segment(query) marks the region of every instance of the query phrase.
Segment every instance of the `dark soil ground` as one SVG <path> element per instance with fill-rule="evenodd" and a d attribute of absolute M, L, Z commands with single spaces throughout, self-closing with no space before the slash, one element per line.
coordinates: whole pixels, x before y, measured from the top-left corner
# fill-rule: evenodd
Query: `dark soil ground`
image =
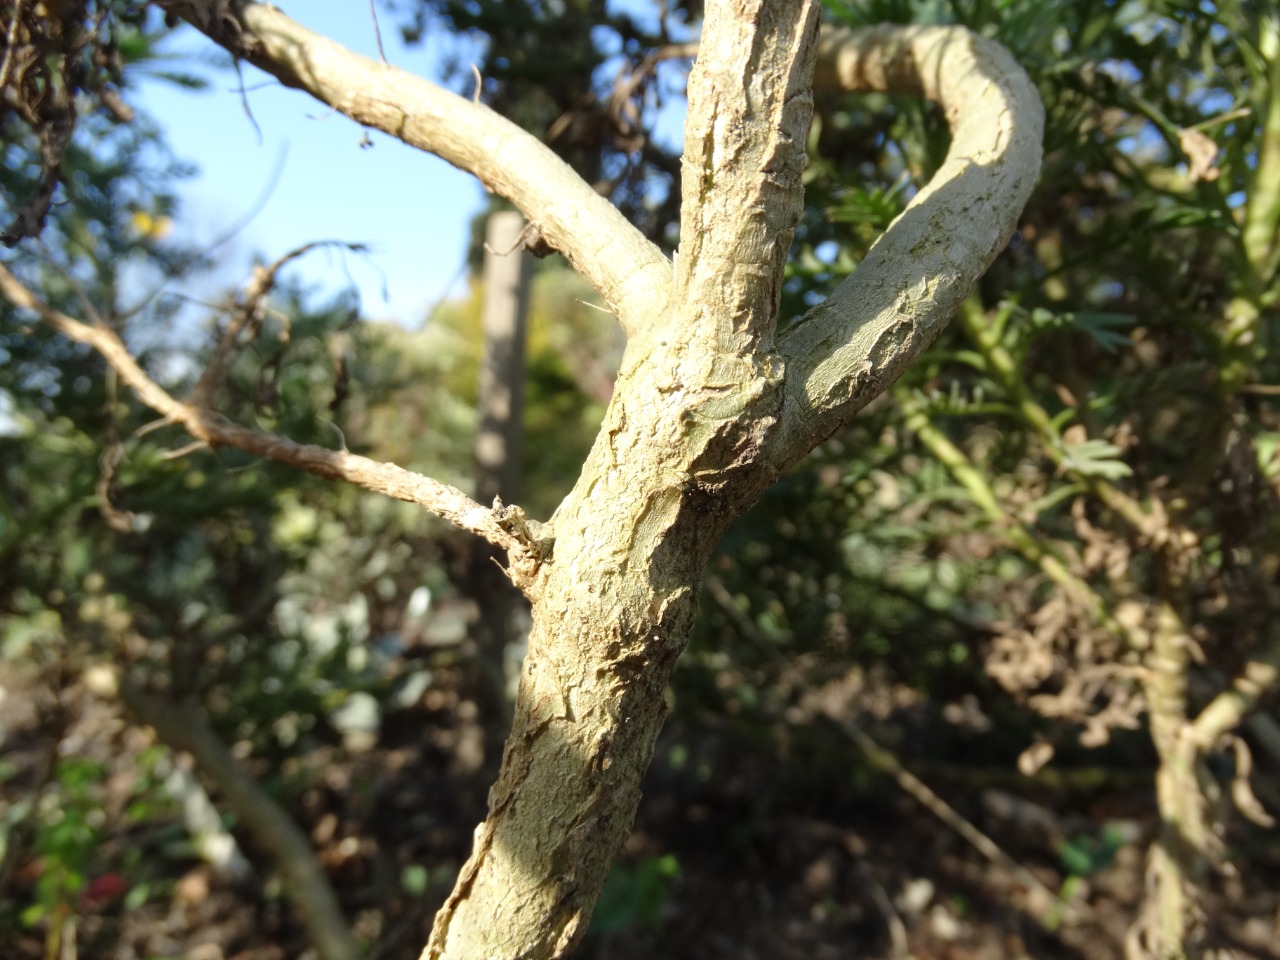
<path fill-rule="evenodd" d="M 942 760 L 923 756 L 907 763 L 958 811 L 993 839 L 1008 859 L 992 862 L 821 724 L 799 716 L 791 728 L 751 737 L 714 720 L 700 722 L 677 714 L 659 746 L 635 827 L 577 956 L 594 960 L 639 960 L 643 958 L 764 960 L 1062 958 L 1101 960 L 1124 957 L 1124 939 L 1142 898 L 1145 854 L 1155 826 L 1152 797 L 1119 774 L 1090 779 L 1090 789 L 1047 789 L 984 765 L 981 745 L 950 744 Z M 104 775 L 92 785 L 94 846 L 82 856 L 88 887 L 64 923 L 60 957 L 266 960 L 312 956 L 270 861 L 244 832 L 232 829 L 253 870 L 244 880 L 222 878 L 196 856 L 173 808 L 129 815 L 151 735 L 78 684 L 24 675 L 0 665 L 0 820 L 6 840 L 0 865 L 0 960 L 49 957 L 48 919 L 26 926 L 21 912 L 38 900 L 41 878 L 49 869 L 47 825 L 59 818 L 48 805 L 67 801 L 54 773 L 59 757 L 89 757 L 103 764 Z M 459 770 L 458 745 L 468 736 L 455 703 L 440 695 L 388 719 L 374 748 L 357 752 L 321 744 L 279 770 L 249 757 L 246 762 L 304 825 L 355 929 L 378 959 L 416 958 L 484 810 L 485 776 Z M 1241 871 L 1214 879 L 1204 902 L 1210 940 L 1219 957 L 1280 959 L 1280 842 L 1274 833 L 1244 827 L 1226 842 Z M 1036 896 L 1020 867 L 1046 888 L 1069 895 L 1075 910 L 1067 916 Z M 1063 850 L 1095 851 L 1086 876 L 1069 874 Z M 910 724 L 891 714 L 863 721 L 887 739 Z"/>

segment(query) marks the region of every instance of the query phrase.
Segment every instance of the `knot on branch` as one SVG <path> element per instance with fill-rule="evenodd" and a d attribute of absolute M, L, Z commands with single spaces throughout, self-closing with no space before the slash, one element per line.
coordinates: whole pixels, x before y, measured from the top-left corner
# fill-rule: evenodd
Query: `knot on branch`
<path fill-rule="evenodd" d="M 543 562 L 551 558 L 555 540 L 549 525 L 528 518 L 522 508 L 516 505 L 504 505 L 500 497 L 495 497 L 492 506 L 493 517 L 498 526 L 514 539 L 515 543 L 509 550 L 510 567 L 505 571 L 512 583 L 523 591 L 530 586 Z"/>

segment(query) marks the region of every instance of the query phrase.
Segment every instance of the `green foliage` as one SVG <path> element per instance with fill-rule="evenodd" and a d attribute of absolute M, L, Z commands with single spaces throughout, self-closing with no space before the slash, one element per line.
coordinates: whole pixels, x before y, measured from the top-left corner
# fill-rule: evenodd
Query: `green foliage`
<path fill-rule="evenodd" d="M 62 922 L 91 906 L 98 906 L 135 893 L 125 877 L 137 867 L 136 858 L 121 853 L 108 842 L 111 814 L 107 798 L 109 769 L 101 763 L 81 756 L 58 759 L 47 784 L 37 797 L 8 809 L 3 824 L 6 838 L 22 827 L 30 835 L 21 851 L 10 851 L 0 842 L 0 854 L 21 853 L 30 857 L 33 878 L 25 906 L 20 899 L 17 905 L 20 922 L 27 927 L 44 925 L 49 938 L 60 938 Z M 164 798 L 160 782 L 150 773 L 154 758 L 143 757 L 140 775 L 132 781 L 127 805 L 128 816 L 136 821 L 169 814 L 171 807 Z"/>
<path fill-rule="evenodd" d="M 663 908 L 669 900 L 679 879 L 680 873 L 679 861 L 674 855 L 667 854 L 635 861 L 618 861 L 612 868 L 591 919 L 590 932 L 597 935 L 613 934 L 641 926 L 653 928 L 659 924 Z"/>
<path fill-rule="evenodd" d="M 1085 878 L 1092 876 L 1104 869 L 1113 861 L 1115 856 L 1128 840 L 1123 829 L 1114 824 L 1104 824 L 1098 835 L 1081 834 L 1060 844 L 1059 854 L 1064 868 L 1069 875 Z"/>
<path fill-rule="evenodd" d="M 580 277 L 562 268 L 541 269 L 534 277 L 527 323 L 525 429 L 523 501 L 533 516 L 548 516 L 574 483 L 604 413 L 623 344 L 613 317 L 592 304 L 599 298 Z M 482 287 L 477 279 L 466 299 L 442 305 L 420 336 L 392 328 L 379 329 L 372 341 L 367 368 L 362 373 L 367 391 L 381 391 L 384 398 L 365 412 L 370 455 L 404 464 L 466 489 L 472 485 L 472 445 L 477 424 L 474 408 L 479 367 L 484 347 L 481 327 Z"/>
<path fill-rule="evenodd" d="M 1260 52 L 1275 40 L 1275 25 L 1235 4 L 957 3 L 828 2 L 829 17 L 855 25 L 880 22 L 961 23 L 1008 46 L 1036 79 L 1048 116 L 1042 177 L 1014 238 L 952 325 L 884 402 L 875 403 L 786 477 L 732 530 L 712 564 L 696 641 L 676 677 L 680 719 L 727 716 L 761 750 L 773 749 L 814 688 L 878 676 L 918 691 L 936 723 L 906 744 L 907 755 L 945 752 L 951 733 L 937 714 L 957 697 L 972 697 L 1001 722 L 982 739 L 1011 758 L 1046 730 L 1036 711 L 1055 717 L 1060 759 L 1071 719 L 1091 747 L 1107 742 L 1110 728 L 1142 724 L 1143 701 L 1124 671 L 1144 661 L 1153 618 L 1138 614 L 1169 601 L 1216 671 L 1231 676 L 1274 632 L 1280 528 L 1274 385 L 1280 378 L 1275 159 L 1268 168 L 1263 118 L 1280 109 L 1280 72 Z M 806 175 L 806 208 L 784 290 L 783 318 L 799 317 L 839 283 L 942 160 L 946 132 L 934 107 L 882 97 L 820 97 Z M 1173 595 L 1150 538 L 1174 523 L 1192 548 L 1185 580 Z M 1104 867 L 1115 846 L 1103 844 L 1096 860 L 1064 863 L 1081 877 Z M 1111 619 L 1119 611 L 1141 622 L 1136 634 Z"/>
<path fill-rule="evenodd" d="M 1107 353 L 1114 353 L 1119 349 L 1131 345 L 1130 338 L 1116 331 L 1134 326 L 1135 319 L 1132 315 L 1123 313 L 1092 311 L 1069 311 L 1061 313 L 1054 313 L 1044 308 L 1036 308 L 1024 320 L 1029 330 L 1051 330 L 1074 329 L 1086 334 Z"/>
<path fill-rule="evenodd" d="M 67 189 L 83 176 L 85 158 L 73 139 L 79 119 L 80 145 L 86 126 L 110 140 L 134 118 L 131 110 L 119 96 L 131 66 L 152 56 L 154 45 L 163 31 L 144 5 L 107 0 L 88 0 L 79 4 L 64 4 L 49 8 L 15 3 L 5 6 L 5 50 L 0 95 L 0 130 L 5 144 L 20 147 L 6 150 L 5 176 L 0 177 L 0 209 L 5 217 L 0 239 L 6 247 L 41 235 L 59 189 Z"/>
<path fill-rule="evenodd" d="M 1179 517 L 1208 540 L 1227 527 L 1244 534 L 1205 481 L 1243 468 L 1261 497 L 1245 508 L 1266 530 L 1245 535 L 1255 559 L 1251 600 L 1234 599 L 1232 615 L 1250 620 L 1274 553 L 1277 532 L 1257 467 L 1231 466 L 1229 421 L 1262 445 L 1274 429 L 1274 404 L 1253 402 L 1228 385 L 1276 382 L 1274 233 L 1252 253 L 1241 241 L 1249 223 L 1271 207 L 1270 187 L 1251 167 L 1262 145 L 1260 125 L 1241 121 L 1239 110 L 1263 117 L 1276 96 L 1262 55 L 1271 21 L 1251 18 L 1237 5 L 1061 3 L 829 3 L 831 17 L 854 25 L 881 21 L 962 23 L 1009 46 L 1038 81 L 1048 114 L 1046 166 L 1019 233 L 958 322 L 903 382 L 927 417 L 961 446 L 1009 514 L 1044 518 L 1038 533 L 1070 554 L 1084 550 L 1073 531 L 1053 522 L 1053 506 L 1077 498 L 1091 482 L 1121 483 L 1138 503 L 1153 495 L 1150 483 L 1172 484 L 1157 499 L 1181 504 Z M 796 313 L 844 275 L 834 264 L 859 258 L 871 236 L 847 225 L 881 227 L 897 210 L 883 200 L 903 195 L 904 177 L 919 182 L 937 165 L 938 145 L 930 109 L 862 97 L 847 101 L 815 131 L 813 146 L 820 155 L 807 174 L 809 204 L 821 211 L 806 218 L 787 291 Z M 1133 567 L 1113 588 L 1098 585 L 1107 605 L 1131 589 L 1156 589 Z M 913 454 L 911 441 L 884 411 L 873 436 L 895 436 L 901 454 Z M 1092 514 L 1120 543 L 1132 536 L 1116 518 Z M 1231 316 L 1244 311 L 1251 347 L 1241 349 Z M 1211 136 L 1218 153 L 1194 157 L 1195 132 Z M 1221 572 L 1209 556 L 1198 574 L 1210 582 Z M 923 471 L 900 456 L 890 471 Z M 1187 450 L 1197 450 L 1198 469 L 1185 470 Z M 987 543 L 1002 539 L 994 515 Z"/>
<path fill-rule="evenodd" d="M 28 925 L 33 925 L 47 919 L 56 923 L 75 910 L 76 900 L 86 884 L 88 867 L 102 839 L 98 827 L 104 817 L 95 790 L 105 777 L 105 768 L 91 760 L 69 758 L 59 762 L 54 775 L 57 791 L 57 804 L 48 803 L 46 808 L 37 813 L 39 824 L 32 847 L 41 859 L 40 873 L 35 883 L 34 902 L 22 912 L 22 921 Z M 52 795 L 46 795 L 46 802 L 53 799 Z"/>
<path fill-rule="evenodd" d="M 135 403 L 95 356 L 36 325 L 4 303 L 0 316 L 0 654 L 40 690 L 47 679 L 108 662 L 150 695 L 198 704 L 227 740 L 287 773 L 264 777 L 287 801 L 314 779 L 306 759 L 318 748 L 344 744 L 343 709 L 363 695 L 372 698 L 374 723 L 404 703 L 396 698 L 406 679 L 425 672 L 398 659 L 406 600 L 422 585 L 446 601 L 451 590 L 439 530 L 408 505 L 368 498 L 234 452 L 184 448 L 188 440 Z M 62 152 L 60 202 L 51 209 L 41 248 L 24 242 L 5 264 L 59 310 L 120 329 L 150 375 L 180 398 L 191 389 L 221 331 L 164 288 L 196 281 L 204 256 L 166 236 L 176 180 L 188 169 L 169 158 L 154 126 L 142 118 L 124 127 L 90 114 Z M 6 809 L 0 868 L 6 937 L 22 920 L 46 925 L 49 949 L 78 924 L 90 953 L 104 945 L 89 941 L 83 899 L 107 894 L 132 910 L 170 891 L 172 863 L 195 853 L 189 842 L 118 846 L 131 833 L 173 838 L 175 812 L 144 753 L 133 792 L 121 803 L 106 804 L 92 767 L 63 762 L 40 801 Z M 308 442 L 367 451 L 397 438 L 373 434 L 382 406 L 424 398 L 396 396 L 396 379 L 380 379 L 409 337 L 359 325 L 346 299 L 320 304 L 285 279 L 274 292 L 256 341 L 236 356 L 212 403 L 221 415 Z M 455 481 L 469 474 L 471 418 L 466 410 L 455 420 L 420 432 L 435 446 L 393 458 Z M 15 197 L 41 178 L 33 139 L 16 136 L 9 146 L 0 184 Z M 14 869 L 40 869 L 30 892 L 13 884 Z M 432 372 L 449 371 L 456 355 L 436 356 Z M 28 764 L 13 776 L 26 786 L 34 774 Z"/>

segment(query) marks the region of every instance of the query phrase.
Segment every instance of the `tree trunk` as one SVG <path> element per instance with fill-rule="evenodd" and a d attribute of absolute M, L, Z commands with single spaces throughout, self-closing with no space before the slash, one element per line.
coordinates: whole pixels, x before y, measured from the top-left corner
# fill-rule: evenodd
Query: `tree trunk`
<path fill-rule="evenodd" d="M 480 423 L 475 446 L 476 468 L 476 500 L 486 505 L 499 495 L 510 503 L 519 499 L 522 462 L 526 326 L 533 259 L 520 248 L 525 219 L 515 211 L 496 211 L 490 215 L 487 226 L 482 320 L 485 349 L 480 374 L 477 403 Z"/>
<path fill-rule="evenodd" d="M 639 786 L 665 715 L 664 688 L 693 623 L 697 586 L 710 551 L 733 516 L 724 492 L 687 480 L 698 458 L 680 440 L 667 411 L 628 404 L 624 390 L 612 407 L 582 479 L 554 519 L 554 554 L 533 573 L 534 621 L 517 700 L 516 716 L 498 781 L 490 796 L 490 816 L 478 831 L 474 850 L 440 916 L 424 957 L 492 957 L 560 956 L 584 928 L 613 856 L 629 831 L 640 796 Z M 740 421 L 724 420 L 720 431 L 709 432 L 698 449 L 704 455 L 719 440 L 728 451 Z M 697 390 L 686 389 L 685 410 L 690 421 L 698 416 Z M 657 461 L 627 455 L 636 448 L 665 452 Z"/>
<path fill-rule="evenodd" d="M 480 420 L 475 446 L 475 497 L 481 504 L 492 504 L 498 497 L 512 504 L 519 499 L 522 461 L 526 326 L 533 259 L 520 248 L 524 219 L 515 211 L 495 211 L 487 223 L 482 322 L 485 346 L 476 398 Z M 486 541 L 474 540 L 468 559 L 465 588 L 476 608 L 476 618 L 473 625 L 474 656 L 471 673 L 471 692 L 478 704 L 479 741 L 484 749 L 474 766 L 495 773 L 511 718 L 507 701 L 504 661 L 508 644 L 512 641 L 512 618 L 518 604 L 523 602 L 498 565 L 505 554 Z"/>
<path fill-rule="evenodd" d="M 526 574 L 515 570 L 533 601 L 534 623 L 503 767 L 471 856 L 438 919 L 423 958 L 560 957 L 583 932 L 613 857 L 630 830 L 657 735 L 666 714 L 664 687 L 689 635 L 706 559 L 728 525 L 776 476 L 763 454 L 765 440 L 781 420 L 784 368 L 772 347 L 781 276 L 802 203 L 803 146 L 812 111 L 811 80 L 817 45 L 818 4 L 789 2 L 759 4 L 753 17 L 720 11 L 721 32 L 708 31 L 690 85 L 683 188 L 686 204 L 674 310 L 652 320 L 653 333 L 630 344 L 600 433 L 575 487 L 552 519 L 553 554 Z M 774 45 L 753 65 L 743 55 L 766 39 Z M 724 56 L 707 56 L 708 45 L 723 46 Z"/>

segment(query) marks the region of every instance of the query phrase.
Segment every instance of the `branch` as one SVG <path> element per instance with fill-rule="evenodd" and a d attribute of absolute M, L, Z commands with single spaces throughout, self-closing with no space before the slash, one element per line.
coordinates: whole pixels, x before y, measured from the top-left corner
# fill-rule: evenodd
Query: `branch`
<path fill-rule="evenodd" d="M 785 267 L 796 225 L 803 214 L 805 145 L 813 110 L 812 82 L 821 11 L 818 3 L 767 4 L 756 2 L 708 4 L 700 51 L 689 80 L 682 177 L 681 237 L 675 285 L 676 301 L 684 312 L 672 321 L 681 327 L 700 326 L 711 337 L 713 352 L 744 355 L 771 351 Z"/>
<path fill-rule="evenodd" d="M 870 250 L 858 270 L 778 340 L 787 365 L 787 394 L 781 427 L 772 441 L 771 458 L 779 470 L 790 466 L 893 382 L 940 332 L 979 277 L 1005 245 L 1033 188 L 1041 157 L 1043 109 L 1033 85 L 1011 56 L 996 44 L 959 27 L 878 27 L 868 30 L 823 32 L 814 87 L 859 92 L 879 91 L 928 98 L 942 106 L 952 130 L 952 145 L 941 168 Z"/>
<path fill-rule="evenodd" d="M 337 245 L 356 252 L 363 252 L 363 246 L 339 241 L 313 241 L 293 249 L 266 266 L 255 266 L 241 296 L 237 300 L 231 318 L 214 348 L 205 368 L 192 392 L 190 403 L 199 408 L 209 407 L 216 390 L 222 386 L 240 350 L 249 342 L 257 339 L 268 310 L 268 294 L 274 289 L 281 271 L 286 265 L 319 247 L 330 245 Z"/>
<path fill-rule="evenodd" d="M 1272 636 L 1246 663 L 1229 688 L 1218 694 L 1201 712 L 1191 725 L 1191 736 L 1202 749 L 1211 749 L 1221 738 L 1234 729 L 1256 709 L 1263 698 L 1280 686 L 1280 631 L 1273 631 Z"/>
<path fill-rule="evenodd" d="M 1051 890 L 1025 866 L 1016 860 L 903 765 L 897 756 L 879 744 L 850 718 L 830 709 L 823 715 L 833 726 L 857 745 L 872 765 L 892 776 L 901 788 L 992 863 L 1011 872 L 1028 890 L 1027 910 L 1043 923 L 1055 914 L 1076 917 L 1089 912 L 1087 905 L 1070 903 L 1067 899 Z"/>
<path fill-rule="evenodd" d="M 645 87 L 655 76 L 659 64 L 671 59 L 692 59 L 697 57 L 699 46 L 697 41 L 665 45 L 648 53 L 638 64 L 631 64 L 619 71 L 612 90 L 606 101 L 608 112 L 622 131 L 633 134 L 641 128 L 641 105 L 637 103 L 637 98 L 643 98 Z M 556 123 L 567 129 L 567 120 L 571 118 L 571 113 L 566 113 Z M 548 132 L 548 141 L 555 140 L 555 133 Z"/>
<path fill-rule="evenodd" d="M 112 673 L 101 680 L 106 694 L 114 691 L 137 721 L 154 728 L 160 740 L 172 749 L 185 751 L 194 758 L 197 768 L 215 784 L 228 808 L 237 816 L 258 843 L 269 850 L 289 884 L 288 895 L 300 913 L 315 952 L 325 960 L 353 960 L 361 953 L 343 917 L 341 906 L 306 834 L 285 810 L 241 767 L 200 710 L 146 692 Z"/>
<path fill-rule="evenodd" d="M 493 512 L 451 486 L 400 467 L 347 452 L 298 443 L 286 437 L 230 423 L 214 411 L 175 399 L 147 375 L 115 332 L 103 323 L 85 324 L 51 308 L 25 287 L 4 265 L 0 263 L 0 290 L 14 305 L 32 311 L 64 336 L 95 349 L 142 401 L 169 421 L 182 426 L 193 438 L 209 446 L 235 448 L 330 479 L 337 479 L 420 506 L 466 531 L 471 532 L 504 549 L 522 556 L 528 549 L 523 540 L 500 525 Z"/>
<path fill-rule="evenodd" d="M 665 313 L 670 295 L 672 264 L 621 213 L 540 141 L 483 105 L 458 96 L 413 74 L 359 55 L 293 21 L 278 9 L 259 3 L 222 0 L 174 0 L 163 4 L 236 56 L 246 60 L 290 86 L 301 89 L 365 127 L 380 130 L 476 176 L 488 190 L 509 199 L 601 294 L 629 334 Z"/>

